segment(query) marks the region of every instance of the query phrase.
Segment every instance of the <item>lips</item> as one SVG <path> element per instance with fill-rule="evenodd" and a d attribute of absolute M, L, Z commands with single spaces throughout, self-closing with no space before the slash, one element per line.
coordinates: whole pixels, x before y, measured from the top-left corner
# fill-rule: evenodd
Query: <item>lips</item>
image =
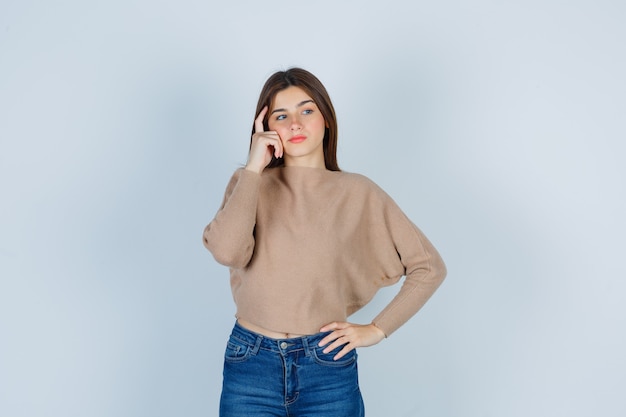
<path fill-rule="evenodd" d="M 294 136 L 290 139 L 289 140 L 290 143 L 300 143 L 306 140 L 306 136 L 302 135 L 297 135 L 295 136 Z"/>

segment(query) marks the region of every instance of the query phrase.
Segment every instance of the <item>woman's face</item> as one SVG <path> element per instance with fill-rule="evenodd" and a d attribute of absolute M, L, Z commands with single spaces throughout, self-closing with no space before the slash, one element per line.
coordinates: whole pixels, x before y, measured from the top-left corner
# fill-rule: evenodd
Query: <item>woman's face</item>
<path fill-rule="evenodd" d="M 277 132 L 283 145 L 285 166 L 304 166 L 325 168 L 323 148 L 323 140 L 325 132 L 326 124 L 322 114 L 313 99 L 299 87 L 292 86 L 277 93 L 274 99 L 272 107 L 269 111 L 268 123 L 269 130 Z"/>

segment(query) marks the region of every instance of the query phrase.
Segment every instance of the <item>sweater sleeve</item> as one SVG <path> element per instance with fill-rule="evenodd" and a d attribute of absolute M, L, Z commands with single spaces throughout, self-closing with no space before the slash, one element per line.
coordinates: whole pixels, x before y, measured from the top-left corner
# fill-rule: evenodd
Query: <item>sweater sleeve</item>
<path fill-rule="evenodd" d="M 244 169 L 238 169 L 232 177 L 227 187 L 222 205 L 213 219 L 204 229 L 203 238 L 204 245 L 219 263 L 232 268 L 243 268 L 248 264 L 253 255 L 255 243 L 254 232 L 256 221 L 256 213 L 261 179 L 261 175 Z"/>
<path fill-rule="evenodd" d="M 386 197 L 387 201 L 385 205 L 384 214 L 387 228 L 405 272 L 405 279 L 398 293 L 386 307 L 375 318 L 372 322 L 384 332 L 386 336 L 390 335 L 419 311 L 439 286 L 446 275 L 446 267 L 440 255 L 423 233 L 411 222 L 390 197 Z"/>

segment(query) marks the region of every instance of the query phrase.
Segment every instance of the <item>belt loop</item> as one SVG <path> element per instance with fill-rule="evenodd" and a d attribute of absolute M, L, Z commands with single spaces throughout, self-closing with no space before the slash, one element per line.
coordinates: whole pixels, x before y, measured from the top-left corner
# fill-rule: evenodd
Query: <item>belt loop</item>
<path fill-rule="evenodd" d="M 309 338 L 305 336 L 306 337 L 302 337 L 302 341 L 305 353 L 305 357 L 309 357 L 311 354 L 311 349 L 309 345 Z"/>
<path fill-rule="evenodd" d="M 254 347 L 253 347 L 251 352 L 252 354 L 256 355 L 259 349 L 263 339 L 263 336 L 258 335 L 256 340 L 255 343 Z"/>

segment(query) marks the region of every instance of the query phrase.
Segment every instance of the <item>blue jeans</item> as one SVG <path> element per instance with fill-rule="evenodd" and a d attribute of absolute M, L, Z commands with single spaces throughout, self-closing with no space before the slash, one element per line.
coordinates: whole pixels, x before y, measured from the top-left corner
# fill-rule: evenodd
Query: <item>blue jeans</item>
<path fill-rule="evenodd" d="M 220 404 L 220 417 L 263 417 L 267 416 L 296 417 L 300 416 L 349 417 L 364 417 L 364 407 L 357 376 L 357 354 L 354 350 L 337 361 L 333 361 L 333 357 L 340 349 L 324 354 L 318 344 L 327 333 L 320 333 L 315 335 L 288 339 L 271 339 L 248 330 L 236 323 L 226 347 L 223 377 L 223 386 Z"/>

